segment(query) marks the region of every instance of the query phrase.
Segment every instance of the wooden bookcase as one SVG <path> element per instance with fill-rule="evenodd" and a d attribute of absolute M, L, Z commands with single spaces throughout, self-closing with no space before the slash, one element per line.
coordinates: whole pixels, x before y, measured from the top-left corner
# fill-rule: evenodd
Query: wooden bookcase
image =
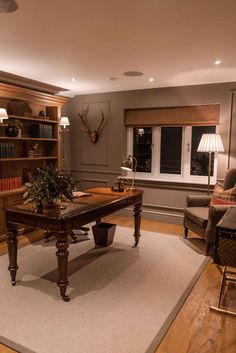
<path fill-rule="evenodd" d="M 18 119 L 22 124 L 20 136 L 14 137 L 6 136 L 5 127 L 0 125 L 0 147 L 6 150 L 0 159 L 0 179 L 9 179 L 20 177 L 22 180 L 22 187 L 15 189 L 0 191 L 0 241 L 5 239 L 5 221 L 4 208 L 14 203 L 22 201 L 22 195 L 24 190 L 23 185 L 26 171 L 40 167 L 44 162 L 53 163 L 56 167 L 61 165 L 60 141 L 61 137 L 59 131 L 59 123 L 61 115 L 61 107 L 68 101 L 67 97 L 58 96 L 8 84 L 0 83 L 0 108 L 6 108 L 10 119 Z M 32 133 L 32 129 L 36 126 L 40 127 L 40 133 Z M 38 114 L 42 111 L 46 113 L 45 117 Z M 10 152 L 6 149 L 10 148 Z"/>

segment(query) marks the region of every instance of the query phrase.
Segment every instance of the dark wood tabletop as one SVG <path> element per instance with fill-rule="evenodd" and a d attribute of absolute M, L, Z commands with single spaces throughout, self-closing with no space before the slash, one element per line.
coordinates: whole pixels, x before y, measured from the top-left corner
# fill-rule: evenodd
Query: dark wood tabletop
<path fill-rule="evenodd" d="M 18 267 L 17 262 L 17 246 L 18 224 L 22 224 L 44 229 L 55 235 L 57 240 L 56 245 L 57 251 L 56 253 L 58 261 L 58 279 L 57 284 L 60 290 L 61 296 L 64 301 L 69 301 L 70 298 L 66 295 L 66 290 L 68 283 L 67 275 L 68 257 L 69 253 L 68 248 L 69 247 L 68 238 L 71 235 L 72 229 L 77 229 L 82 226 L 94 221 L 98 224 L 102 218 L 118 210 L 133 205 L 134 209 L 134 236 L 135 240 L 134 247 L 138 246 L 140 235 L 141 209 L 143 194 L 143 190 L 136 190 L 120 192 L 113 191 L 109 188 L 93 188 L 85 191 L 91 195 L 82 197 L 74 198 L 73 202 L 62 202 L 58 207 L 45 210 L 35 214 L 31 203 L 12 206 L 6 209 L 6 222 L 8 242 L 9 268 L 13 287 L 16 283 L 16 275 Z"/>
<path fill-rule="evenodd" d="M 222 229 L 236 232 L 236 207 L 230 207 L 225 213 L 224 215 L 219 222 L 218 221 L 217 228 L 220 230 L 224 230 Z"/>

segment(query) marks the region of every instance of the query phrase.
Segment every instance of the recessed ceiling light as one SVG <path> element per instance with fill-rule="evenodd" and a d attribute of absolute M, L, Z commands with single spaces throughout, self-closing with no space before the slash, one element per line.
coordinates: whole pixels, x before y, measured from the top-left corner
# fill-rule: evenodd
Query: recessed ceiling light
<path fill-rule="evenodd" d="M 148 80 L 149 82 L 153 82 L 154 80 L 154 78 L 149 78 Z"/>
<path fill-rule="evenodd" d="M 125 76 L 134 77 L 140 76 L 144 74 L 143 73 L 138 71 L 128 71 L 124 73 Z"/>
<path fill-rule="evenodd" d="M 110 77 L 110 79 L 109 77 L 110 81 L 115 81 L 119 79 L 116 77 Z"/>
<path fill-rule="evenodd" d="M 0 0 L 0 12 L 3 13 L 7 13 L 16 11 L 18 7 L 17 3 L 13 0 Z"/>
<path fill-rule="evenodd" d="M 76 78 L 73 78 L 70 80 L 75 81 L 76 81 Z"/>
<path fill-rule="evenodd" d="M 221 64 L 221 60 L 215 60 L 214 64 L 217 65 Z"/>

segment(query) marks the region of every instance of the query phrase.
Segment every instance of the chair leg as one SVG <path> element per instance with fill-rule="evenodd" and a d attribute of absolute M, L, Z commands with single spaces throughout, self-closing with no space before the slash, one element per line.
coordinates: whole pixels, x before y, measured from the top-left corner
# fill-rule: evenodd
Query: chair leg
<path fill-rule="evenodd" d="M 188 234 L 188 228 L 184 227 L 184 238 L 187 238 Z"/>
<path fill-rule="evenodd" d="M 206 242 L 206 255 L 211 256 L 212 256 L 213 251 L 213 247 L 214 243 L 212 242 Z"/>

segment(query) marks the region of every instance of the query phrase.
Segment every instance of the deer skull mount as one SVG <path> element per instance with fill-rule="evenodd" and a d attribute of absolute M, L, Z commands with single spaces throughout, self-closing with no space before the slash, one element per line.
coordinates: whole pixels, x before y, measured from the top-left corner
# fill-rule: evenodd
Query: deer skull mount
<path fill-rule="evenodd" d="M 104 125 L 104 122 L 105 120 L 103 111 L 101 109 L 101 119 L 100 124 L 99 124 L 97 129 L 96 130 L 92 130 L 89 125 L 87 117 L 88 113 L 88 106 L 83 112 L 81 115 L 79 112 L 79 116 L 81 119 L 82 123 L 84 127 L 83 131 L 87 132 L 88 136 L 89 136 L 92 143 L 96 143 L 98 141 L 100 132 Z"/>

